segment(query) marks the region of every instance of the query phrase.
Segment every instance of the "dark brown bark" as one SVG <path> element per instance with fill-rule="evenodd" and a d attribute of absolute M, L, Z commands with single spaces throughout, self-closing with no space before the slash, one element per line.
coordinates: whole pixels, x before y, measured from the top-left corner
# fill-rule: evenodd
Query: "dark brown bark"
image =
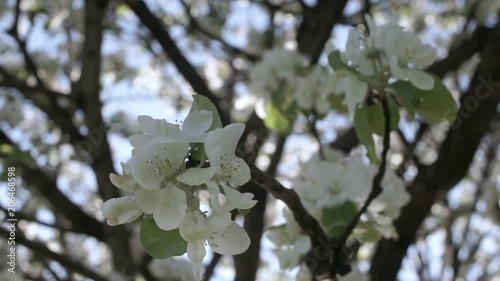
<path fill-rule="evenodd" d="M 430 211 L 433 204 L 444 197 L 450 189 L 454 187 L 466 174 L 478 146 L 483 136 L 489 131 L 491 121 L 498 117 L 497 107 L 500 100 L 500 52 L 500 24 L 488 33 L 488 39 L 481 51 L 482 59 L 472 80 L 469 89 L 462 97 L 457 120 L 448 133 L 447 137 L 441 147 L 438 160 L 429 167 L 420 167 L 419 173 L 413 184 L 409 188 L 412 198 L 409 204 L 403 208 L 401 216 L 394 222 L 399 235 L 399 240 L 383 240 L 379 243 L 373 259 L 370 274 L 373 281 L 385 281 L 396 280 L 403 259 L 410 244 L 414 242 L 417 230 Z"/>
<path fill-rule="evenodd" d="M 90 165 L 96 176 L 99 194 L 104 201 L 121 196 L 118 190 L 110 181 L 109 178 L 110 173 L 115 173 L 110 147 L 107 135 L 107 129 L 102 117 L 102 103 L 100 99 L 100 91 L 101 85 L 100 81 L 101 73 L 101 50 L 104 28 L 103 23 L 107 1 L 97 0 L 87 0 L 85 3 L 85 27 L 84 31 L 85 39 L 82 49 L 81 68 L 81 75 L 74 89 L 72 89 L 83 102 L 83 108 L 85 117 L 85 121 L 88 131 L 87 141 L 91 144 L 86 151 L 90 157 Z M 130 258 L 131 254 L 129 244 L 129 239 L 130 235 L 124 226 L 111 227 L 105 224 L 105 239 L 111 249 L 114 267 L 116 271 L 128 275 L 132 275 L 135 271 L 135 266 L 133 262 Z"/>

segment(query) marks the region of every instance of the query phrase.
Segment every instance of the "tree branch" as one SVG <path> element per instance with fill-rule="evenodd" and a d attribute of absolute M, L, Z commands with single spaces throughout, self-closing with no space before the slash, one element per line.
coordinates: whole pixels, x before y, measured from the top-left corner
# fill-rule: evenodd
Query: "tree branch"
<path fill-rule="evenodd" d="M 461 98 L 464 105 L 460 108 L 456 121 L 448 133 L 447 137 L 440 149 L 438 159 L 431 167 L 421 167 L 418 175 L 409 189 L 412 196 L 410 203 L 402 209 L 401 215 L 394 223 L 399 235 L 399 240 L 384 240 L 380 241 L 374 256 L 370 272 L 372 281 L 387 280 L 395 280 L 408 247 L 415 239 L 417 230 L 430 211 L 433 204 L 440 199 L 465 176 L 478 146 L 484 134 L 490 130 L 490 122 L 498 116 L 497 107 L 500 100 L 500 55 L 497 51 L 500 47 L 500 23 L 488 34 L 488 40 L 482 50 L 482 59 L 472 80 L 468 92 Z M 477 107 L 471 111 L 469 106 L 464 104 L 463 101 L 472 100 L 477 101 Z"/>
<path fill-rule="evenodd" d="M 384 176 L 386 170 L 387 160 L 387 156 L 390 146 L 390 112 L 388 103 L 386 99 L 381 100 L 382 106 L 383 107 L 384 123 L 383 149 L 381 157 L 381 162 L 377 174 L 374 176 L 371 190 L 367 199 L 363 205 L 353 218 L 349 222 L 349 223 L 344 230 L 337 241 L 342 248 L 348 238 L 358 223 L 361 217 L 367 210 L 372 201 L 382 192 L 382 188 L 381 183 Z"/>
<path fill-rule="evenodd" d="M 181 0 L 180 2 L 184 8 L 185 12 L 189 19 L 191 26 L 195 28 L 204 35 L 213 40 L 217 41 L 232 52 L 246 57 L 249 61 L 254 62 L 260 59 L 260 55 L 252 54 L 252 53 L 242 49 L 233 46 L 227 42 L 218 35 L 208 29 L 198 22 L 196 18 L 193 17 L 190 11 L 190 7 L 188 5 L 185 1 Z"/>
<path fill-rule="evenodd" d="M 26 40 L 21 39 L 18 30 L 18 24 L 20 16 L 20 4 L 21 0 L 17 0 L 15 5 L 14 18 L 13 22 L 11 26 L 7 32 L 7 34 L 11 35 L 16 42 L 23 56 L 26 66 L 27 70 L 34 76 L 36 80 L 38 85 L 44 88 L 44 83 L 40 77 L 38 73 L 38 68 L 31 57 L 27 50 L 26 45 Z"/>
<path fill-rule="evenodd" d="M 234 281 L 254 281 L 255 279 L 259 264 L 261 245 L 261 239 L 265 224 L 264 220 L 267 202 L 267 192 L 263 189 L 251 182 L 244 186 L 242 192 L 251 191 L 254 195 L 254 200 L 258 201 L 245 217 L 244 228 L 251 238 L 251 243 L 249 249 L 240 255 L 235 256 L 235 266 L 237 269 Z M 276 147 L 275 151 L 272 155 L 271 160 L 266 172 L 270 177 L 274 177 L 278 166 L 282 158 L 284 146 L 286 141 L 286 137 L 279 135 L 276 143 Z"/>
<path fill-rule="evenodd" d="M 74 261 L 69 257 L 62 255 L 52 251 L 46 247 L 43 243 L 32 241 L 26 238 L 21 232 L 17 231 L 16 234 L 16 243 L 22 244 L 36 253 L 44 256 L 59 263 L 63 266 L 84 276 L 96 281 L 111 281 L 106 278 L 100 275 L 86 266 L 80 263 Z M 0 232 L 2 236 L 9 237 L 10 232 L 2 227 L 0 227 Z"/>
<path fill-rule="evenodd" d="M 29 100 L 44 113 L 61 129 L 62 133 L 69 136 L 72 143 L 77 144 L 85 140 L 85 138 L 75 127 L 72 122 L 72 116 L 68 111 L 60 107 L 57 101 L 63 99 L 66 103 L 70 104 L 71 102 L 70 98 L 61 93 L 39 86 L 34 87 L 28 85 L 24 82 L 21 81 L 11 74 L 4 68 L 0 65 L 0 73 L 2 77 L 0 84 L 1 87 L 9 87 L 14 88 L 22 94 L 25 99 Z"/>
<path fill-rule="evenodd" d="M 196 93 L 208 97 L 216 107 L 220 115 L 223 125 L 229 124 L 229 117 L 227 113 L 220 108 L 219 99 L 208 87 L 204 80 L 184 56 L 171 37 L 167 30 L 164 29 L 163 25 L 160 21 L 151 11 L 147 6 L 144 1 L 130 0 L 125 0 L 127 4 L 140 20 L 154 36 L 165 52 L 181 74 L 191 86 Z"/>
<path fill-rule="evenodd" d="M 85 41 L 83 42 L 81 64 L 81 74 L 73 90 L 74 95 L 83 101 L 83 107 L 86 125 L 89 131 L 88 138 L 92 145 L 88 153 L 91 158 L 90 165 L 96 176 L 99 194 L 104 201 L 121 196 L 118 190 L 110 181 L 109 178 L 110 173 L 115 173 L 109 142 L 107 136 L 107 131 L 102 116 L 102 103 L 100 99 L 100 89 L 101 61 L 102 57 L 101 52 L 104 28 L 103 21 L 105 15 L 105 11 L 108 1 L 98 0 L 87 0 L 85 3 L 85 25 L 84 29 Z M 106 241 L 112 253 L 114 269 L 119 272 L 123 272 L 126 276 L 130 276 L 134 274 L 136 268 L 133 262 L 130 258 L 129 233 L 123 225 L 112 227 L 105 225 L 104 228 Z"/>
<path fill-rule="evenodd" d="M 342 19 L 343 10 L 349 0 L 330 1 L 332 0 L 318 0 L 316 6 L 306 9 L 303 15 L 304 17 L 297 31 L 297 40 L 299 52 L 310 56 L 311 63 L 317 63 L 325 44 L 330 36 L 334 26 L 338 21 Z"/>
<path fill-rule="evenodd" d="M 287 189 L 273 177 L 262 171 L 254 165 L 249 163 L 253 182 L 268 192 L 276 199 L 283 201 L 292 212 L 295 219 L 306 235 L 308 235 L 311 241 L 313 252 L 317 253 L 325 251 L 329 249 L 325 249 L 325 245 L 328 246 L 328 240 L 324 231 L 319 223 L 305 208 L 301 202 L 297 193 L 292 189 Z M 328 276 L 330 275 L 328 259 L 320 259 L 316 265 L 315 263 L 315 268 L 311 268 L 312 272 L 317 276 Z"/>
<path fill-rule="evenodd" d="M 104 241 L 104 229 L 102 223 L 97 220 L 86 213 L 65 196 L 57 187 L 56 179 L 53 177 L 45 173 L 37 167 L 34 167 L 18 160 L 17 162 L 12 162 L 10 164 L 23 170 L 22 176 L 27 185 L 37 187 L 37 190 L 53 205 L 54 209 L 69 220 L 71 224 L 71 230 L 77 232 L 92 236 L 101 241 Z M 2 131 L 0 131 L 0 144 L 7 144 L 13 146 L 15 150 L 20 151 L 16 144 Z M 35 163 L 35 162 L 32 158 L 30 162 Z M 5 155 L 0 156 L 5 157 Z"/>

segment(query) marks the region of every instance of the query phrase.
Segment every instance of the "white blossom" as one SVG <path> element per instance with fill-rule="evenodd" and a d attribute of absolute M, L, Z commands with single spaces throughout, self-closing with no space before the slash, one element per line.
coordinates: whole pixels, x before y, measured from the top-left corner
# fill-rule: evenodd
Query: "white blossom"
<path fill-rule="evenodd" d="M 210 167 L 206 168 L 190 168 L 176 179 L 188 185 L 198 185 L 205 184 L 211 181 L 218 183 L 226 184 L 230 186 L 241 186 L 250 180 L 250 169 L 243 159 L 236 157 L 235 152 L 236 146 L 245 128 L 244 124 L 238 123 L 228 125 L 222 129 L 217 129 L 209 133 L 204 143 L 205 151 L 210 162 Z"/>
<path fill-rule="evenodd" d="M 105 202 L 102 207 L 102 211 L 103 215 L 107 220 L 106 222 L 111 226 L 113 226 L 132 222 L 133 221 L 142 215 L 142 212 L 137 205 L 133 196 L 128 196 L 124 197 L 110 199 Z"/>

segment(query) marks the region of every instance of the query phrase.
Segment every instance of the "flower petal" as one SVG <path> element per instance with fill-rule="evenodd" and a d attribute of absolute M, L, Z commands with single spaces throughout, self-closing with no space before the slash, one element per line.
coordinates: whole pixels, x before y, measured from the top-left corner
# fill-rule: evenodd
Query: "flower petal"
<path fill-rule="evenodd" d="M 353 75 L 350 75 L 341 80 L 341 82 L 345 90 L 345 98 L 343 102 L 347 107 L 350 116 L 353 116 L 357 105 L 361 103 L 364 99 L 367 93 L 368 87 L 366 83 L 361 81 Z"/>
<path fill-rule="evenodd" d="M 247 250 L 250 244 L 250 239 L 244 229 L 236 223 L 232 222 L 227 229 L 217 232 L 213 232 L 207 239 L 210 246 L 214 252 L 224 255 L 235 255 L 240 254 Z"/>
<path fill-rule="evenodd" d="M 295 249 L 289 248 L 285 248 L 283 249 L 277 249 L 276 248 L 275 253 L 278 258 L 280 264 L 280 268 L 283 269 L 287 269 L 296 266 L 299 262 L 299 253 L 294 250 Z"/>
<path fill-rule="evenodd" d="M 133 196 L 125 196 L 127 197 L 113 198 L 108 200 L 104 203 L 102 207 L 102 211 L 103 215 L 107 220 L 108 225 L 113 226 L 128 223 L 133 221 L 142 215 L 142 211 L 138 207 L 135 201 Z"/>
<path fill-rule="evenodd" d="M 145 155 L 140 151 L 135 148 L 132 152 L 132 157 L 130 161 L 131 167 L 131 172 L 134 179 L 144 188 L 150 190 L 156 189 L 160 188 L 160 184 L 163 180 L 163 177 L 155 172 L 155 167 Z"/>
<path fill-rule="evenodd" d="M 390 67 L 392 75 L 395 78 L 402 79 L 406 79 L 407 74 L 405 70 L 399 66 L 398 57 L 394 55 L 390 57 Z"/>
<path fill-rule="evenodd" d="M 212 169 L 208 168 L 189 168 L 183 173 L 175 178 L 180 182 L 181 182 L 191 186 L 195 186 L 203 184 L 207 182 L 212 178 L 213 174 Z"/>
<path fill-rule="evenodd" d="M 143 189 L 135 192 L 135 199 L 139 207 L 140 208 L 141 208 L 144 213 L 148 214 L 152 214 L 162 203 L 162 194 L 164 191 L 159 189 L 153 190 L 147 190 Z"/>
<path fill-rule="evenodd" d="M 199 281 L 202 280 L 203 272 L 204 267 L 202 263 L 194 263 L 193 266 L 193 275 L 195 279 Z"/>
<path fill-rule="evenodd" d="M 202 134 L 206 132 L 211 126 L 213 117 L 211 112 L 206 110 L 202 110 L 200 111 L 196 111 L 190 112 L 184 121 L 182 128 L 183 132 L 188 133 L 186 134 L 193 135 Z"/>
<path fill-rule="evenodd" d="M 237 157 L 234 157 L 231 161 L 231 163 L 233 167 L 237 167 L 237 170 L 231 174 L 230 181 L 230 183 L 234 186 L 241 186 L 250 181 L 251 177 L 251 172 L 249 167 L 246 162 L 242 159 Z"/>
<path fill-rule="evenodd" d="M 184 165 L 186 156 L 188 152 L 189 148 L 189 144 L 185 143 L 175 142 L 171 142 L 171 139 L 167 138 L 158 139 L 151 143 L 145 150 L 145 155 L 149 157 L 151 160 L 158 159 L 154 161 L 161 161 L 168 160 L 173 166 L 178 167 Z"/>
<path fill-rule="evenodd" d="M 201 263 L 206 254 L 205 245 L 205 239 L 199 239 L 201 240 L 192 241 L 188 243 L 187 250 L 187 254 L 189 259 L 193 262 L 197 263 Z"/>
<path fill-rule="evenodd" d="M 141 149 L 147 146 L 154 138 L 153 136 L 146 134 L 136 134 L 129 137 L 129 141 L 133 147 L 137 149 Z"/>
<path fill-rule="evenodd" d="M 171 230 L 179 227 L 184 220 L 186 213 L 187 209 L 186 196 L 185 192 L 173 186 L 170 186 L 162 190 L 160 207 L 159 205 L 154 212 L 153 217 L 159 228 L 165 230 Z"/>
<path fill-rule="evenodd" d="M 180 129 L 177 125 L 170 123 L 165 120 L 159 119 L 153 119 L 152 117 L 144 115 L 140 115 L 138 118 L 138 122 L 143 131 L 148 134 L 154 137 L 167 136 L 173 136 L 181 133 Z"/>
<path fill-rule="evenodd" d="M 228 228 L 229 226 L 232 222 L 231 217 L 231 213 L 227 212 L 214 212 L 208 219 L 208 223 L 209 227 L 212 232 L 217 231 L 222 231 Z"/>
<path fill-rule="evenodd" d="M 211 160 L 215 156 L 226 154 L 234 154 L 239 140 L 243 133 L 245 128 L 245 125 L 241 123 L 234 123 L 227 126 L 222 129 L 217 129 L 208 133 L 208 135 L 205 141 L 205 148 L 207 155 Z M 219 155 L 213 155 L 212 151 L 215 151 L 219 146 L 221 150 Z"/>
<path fill-rule="evenodd" d="M 251 199 L 255 196 L 253 194 L 249 193 L 242 193 L 230 187 L 224 186 L 223 185 L 224 192 L 226 196 L 228 201 L 226 205 L 227 206 L 231 208 L 226 211 L 230 211 L 236 208 L 241 209 L 249 209 L 253 207 L 257 202 L 258 201 L 254 200 Z"/>
<path fill-rule="evenodd" d="M 210 232 L 207 219 L 205 215 L 198 210 L 190 210 L 186 215 L 185 219 L 179 228 L 180 235 L 188 242 L 195 241 L 202 239 L 206 239 Z"/>
<path fill-rule="evenodd" d="M 426 73 L 425 72 L 414 69 L 408 69 L 408 77 L 414 86 L 420 89 L 425 90 L 432 90 L 434 87 L 434 81 L 433 77 Z"/>

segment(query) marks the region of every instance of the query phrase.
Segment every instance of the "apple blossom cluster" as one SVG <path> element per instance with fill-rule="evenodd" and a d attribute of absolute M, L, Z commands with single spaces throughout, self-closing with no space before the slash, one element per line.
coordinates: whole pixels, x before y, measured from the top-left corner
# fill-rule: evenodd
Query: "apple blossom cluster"
<path fill-rule="evenodd" d="M 205 110 L 196 111 L 192 110 L 181 126 L 146 116 L 138 116 L 138 122 L 144 133 L 131 136 L 130 142 L 134 148 L 129 163 L 121 163 L 123 170 L 122 175 L 110 174 L 110 180 L 115 186 L 129 192 L 129 196 L 114 198 L 104 202 L 102 209 L 103 215 L 111 226 L 133 222 L 140 217 L 152 217 L 158 228 L 166 232 L 176 230 L 187 244 L 187 248 L 181 254 L 187 251 L 188 258 L 193 262 L 194 275 L 197 279 L 201 279 L 202 269 L 201 263 L 206 254 L 205 246 L 209 245 L 214 252 L 226 255 L 240 254 L 248 248 L 250 240 L 245 230 L 231 219 L 231 211 L 235 209 L 251 209 L 256 203 L 251 193 L 241 193 L 234 188 L 242 185 L 250 180 L 250 170 L 244 160 L 235 156 L 236 146 L 245 128 L 244 124 L 238 123 L 231 124 L 223 128 L 213 128 L 212 120 L 214 116 L 212 112 Z M 210 208 L 207 212 L 200 209 L 202 198 L 208 198 Z"/>
<path fill-rule="evenodd" d="M 383 25 L 377 26 L 370 16 L 366 16 L 367 27 L 370 35 L 357 29 L 350 29 L 345 50 L 342 54 L 342 60 L 357 71 L 357 73 L 347 72 L 349 71 L 342 72 L 349 77 L 355 76 L 362 83 L 366 83 L 370 86 L 381 89 L 387 84 L 389 78 L 393 78 L 411 81 L 415 87 L 425 90 L 430 90 L 434 88 L 434 80 L 430 75 L 421 70 L 431 64 L 436 58 L 436 51 L 432 46 L 422 43 L 418 35 L 410 31 L 406 31 L 395 22 L 389 22 Z M 359 95 L 359 103 L 363 100 L 364 96 Z"/>
<path fill-rule="evenodd" d="M 432 46 L 422 43 L 417 34 L 405 30 L 395 22 L 390 22 L 383 25 L 377 26 L 371 17 L 367 16 L 367 27 L 363 28 L 350 30 L 345 51 L 341 52 L 332 49 L 328 52 L 330 64 L 334 70 L 317 65 L 309 65 L 304 57 L 294 50 L 278 49 L 273 49 L 265 53 L 262 60 L 253 67 L 250 73 L 251 88 L 253 93 L 264 98 L 267 103 L 273 103 L 283 114 L 296 116 L 298 112 L 292 109 L 299 108 L 302 112 L 309 113 L 313 109 L 315 113 L 324 114 L 332 109 L 343 113 L 347 112 L 352 118 L 356 109 L 366 101 L 369 92 L 380 94 L 393 91 L 387 89 L 390 79 L 409 81 L 417 88 L 423 90 L 432 90 L 434 86 L 434 78 L 421 69 L 430 65 L 436 58 L 436 51 Z M 363 32 L 368 27 L 369 33 Z"/>
<path fill-rule="evenodd" d="M 298 107 L 304 111 L 309 112 L 313 110 L 318 113 L 323 114 L 327 112 L 330 108 L 329 98 L 333 93 L 335 86 L 334 72 L 331 69 L 317 65 L 310 65 L 305 57 L 293 50 L 275 48 L 264 53 L 262 60 L 253 67 L 250 72 L 250 77 L 251 89 L 253 93 L 264 98 L 267 102 L 271 102 L 285 113 Z"/>
<path fill-rule="evenodd" d="M 371 189 L 373 178 L 377 172 L 377 167 L 370 165 L 366 165 L 360 156 L 355 156 L 343 159 L 343 153 L 325 148 L 323 149 L 324 160 L 317 154 L 312 156 L 310 160 L 302 166 L 301 173 L 297 178 L 292 187 L 298 194 L 304 206 L 309 212 L 314 217 L 319 221 L 327 234 L 333 236 L 339 235 L 350 220 L 363 204 L 367 198 Z M 401 208 L 409 202 L 410 196 L 406 190 L 404 181 L 396 176 L 393 171 L 387 170 L 381 183 L 383 191 L 370 205 L 367 212 L 363 215 L 361 223 L 355 228 L 353 235 L 365 240 L 367 232 L 375 232 L 386 238 L 397 238 L 397 233 L 392 223 L 400 214 Z M 298 265 L 301 257 L 310 249 L 309 237 L 304 234 L 288 209 L 284 209 L 283 214 L 287 222 L 284 224 L 270 227 L 266 235 L 276 246 L 275 252 L 279 260 L 282 269 L 292 268 Z"/>

